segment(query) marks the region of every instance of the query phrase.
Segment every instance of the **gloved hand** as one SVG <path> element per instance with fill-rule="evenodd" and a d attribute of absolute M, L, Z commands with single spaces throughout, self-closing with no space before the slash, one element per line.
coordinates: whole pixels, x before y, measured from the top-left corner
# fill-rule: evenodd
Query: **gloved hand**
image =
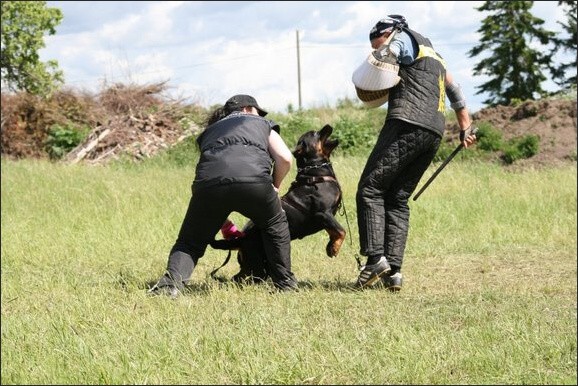
<path fill-rule="evenodd" d="M 389 44 L 384 44 L 372 52 L 373 57 L 378 61 L 391 64 L 399 68 L 396 57 L 390 50 L 390 48 Z"/>
<path fill-rule="evenodd" d="M 466 129 L 464 130 L 460 130 L 459 137 L 461 143 L 463 143 L 469 136 L 473 135 L 474 137 L 472 141 L 471 140 L 469 144 L 473 143 L 475 140 L 475 134 L 477 133 L 478 129 L 477 127 L 471 125 Z"/>

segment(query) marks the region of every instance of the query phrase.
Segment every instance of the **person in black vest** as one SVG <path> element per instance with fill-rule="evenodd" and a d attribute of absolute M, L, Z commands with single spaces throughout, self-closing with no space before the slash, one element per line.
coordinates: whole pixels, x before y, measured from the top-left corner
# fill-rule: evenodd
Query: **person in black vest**
<path fill-rule="evenodd" d="M 192 186 L 192 195 L 176 241 L 169 254 L 166 271 L 157 283 L 148 292 L 152 294 L 163 294 L 173 297 L 177 297 L 188 282 L 199 259 L 204 255 L 206 248 L 226 222 L 231 212 L 235 211 L 248 218 L 262 230 L 268 265 L 274 285 L 279 290 L 297 290 L 297 282 L 291 270 L 290 249 L 290 235 L 286 215 L 282 208 L 278 193 L 282 182 L 292 166 L 292 153 L 279 134 L 280 128 L 276 123 L 263 117 L 268 113 L 260 108 L 255 99 L 248 95 L 234 95 L 224 105 L 216 110 L 208 117 L 206 130 L 196 139 L 201 152 Z"/>
<path fill-rule="evenodd" d="M 471 123 L 464 96 L 459 85 L 455 83 L 451 74 L 446 71 L 445 61 L 433 48 L 429 39 L 410 29 L 404 17 L 400 15 L 388 15 L 371 29 L 369 37 L 375 56 L 386 62 L 399 66 L 399 82 L 389 90 L 387 116 L 376 143 L 369 156 L 359 181 L 356 198 L 361 256 L 367 256 L 367 262 L 362 268 L 355 285 L 359 288 L 368 287 L 380 281 L 390 290 L 400 290 L 403 282 L 401 271 L 409 228 L 409 199 L 436 154 L 445 130 L 445 100 L 447 96 L 455 113 L 461 130 L 460 139 L 465 148 L 473 144 L 477 138 L 472 133 Z"/>

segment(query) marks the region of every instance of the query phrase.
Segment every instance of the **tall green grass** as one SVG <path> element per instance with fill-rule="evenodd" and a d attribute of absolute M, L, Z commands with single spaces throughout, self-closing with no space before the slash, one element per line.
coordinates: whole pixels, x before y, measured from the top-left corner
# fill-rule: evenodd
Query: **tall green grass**
<path fill-rule="evenodd" d="M 576 164 L 561 168 L 514 170 L 479 162 L 453 161 L 411 206 L 411 227 L 403 270 L 405 281 L 403 290 L 395 295 L 378 288 L 356 292 L 349 288 L 357 276 L 358 239 L 354 196 L 364 157 L 334 157 L 333 163 L 345 193 L 344 209 L 337 218 L 350 233 L 338 257 L 328 258 L 324 253 L 328 237 L 323 232 L 292 243 L 293 268 L 302 289 L 299 293 L 273 294 L 268 285 L 242 288 L 210 279 L 209 272 L 223 262 L 227 252 L 208 249 L 193 275 L 193 280 L 185 295 L 175 300 L 146 296 L 146 290 L 162 273 L 188 203 L 194 167 L 172 167 L 161 163 L 138 166 L 75 166 L 35 161 L 1 161 L 1 230 L 2 384 L 577 384 L 576 320 L 577 316 Z M 227 278 L 237 272 L 234 259 L 219 272 Z M 241 226 L 246 221 L 236 213 L 233 218 Z M 421 183 L 439 166 L 432 166 Z"/>

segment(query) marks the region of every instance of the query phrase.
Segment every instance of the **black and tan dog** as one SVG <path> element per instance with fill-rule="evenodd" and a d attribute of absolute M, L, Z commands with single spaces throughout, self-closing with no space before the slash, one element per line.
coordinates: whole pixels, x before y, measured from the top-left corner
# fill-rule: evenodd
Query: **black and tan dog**
<path fill-rule="evenodd" d="M 308 131 L 300 137 L 293 151 L 297 166 L 297 174 L 286 194 L 281 197 L 282 206 L 286 213 L 289 225 L 291 240 L 300 239 L 323 230 L 328 231 L 329 241 L 326 247 L 326 253 L 330 258 L 337 255 L 345 238 L 346 233 L 344 229 L 336 219 L 335 215 L 342 204 L 342 192 L 330 161 L 331 152 L 338 146 L 338 140 L 328 139 L 334 129 L 329 125 L 325 125 L 320 131 Z M 268 278 L 265 254 L 259 229 L 251 223 L 242 230 L 246 236 L 230 240 L 216 240 L 211 243 L 212 248 L 226 250 L 238 250 L 237 258 L 241 269 L 232 279 L 237 282 L 259 282 Z M 220 267 L 213 271 L 213 275 Z M 227 259 L 221 267 L 227 263 Z"/>

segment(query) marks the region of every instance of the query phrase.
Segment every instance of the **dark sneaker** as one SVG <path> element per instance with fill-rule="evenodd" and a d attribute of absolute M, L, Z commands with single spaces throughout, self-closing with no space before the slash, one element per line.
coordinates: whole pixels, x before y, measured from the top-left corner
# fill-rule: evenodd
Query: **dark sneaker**
<path fill-rule="evenodd" d="M 177 287 L 173 285 L 158 286 L 158 283 L 148 290 L 147 294 L 151 295 L 152 296 L 157 296 L 162 295 L 167 296 L 172 299 L 176 299 L 181 293 Z"/>
<path fill-rule="evenodd" d="M 357 280 L 354 287 L 361 288 L 365 288 L 373 285 L 380 277 L 384 275 L 392 269 L 384 256 L 382 256 L 379 261 L 375 264 L 371 265 L 366 265 L 361 267 L 361 271 Z"/>
<path fill-rule="evenodd" d="M 275 290 L 279 292 L 298 292 L 299 290 L 297 282 L 290 280 L 285 280 L 285 281 L 274 283 Z"/>
<path fill-rule="evenodd" d="M 382 282 L 385 287 L 391 291 L 392 291 L 396 292 L 401 290 L 403 282 L 403 277 L 401 273 L 402 272 L 396 272 L 395 274 L 391 275 L 385 275 L 381 277 Z"/>

